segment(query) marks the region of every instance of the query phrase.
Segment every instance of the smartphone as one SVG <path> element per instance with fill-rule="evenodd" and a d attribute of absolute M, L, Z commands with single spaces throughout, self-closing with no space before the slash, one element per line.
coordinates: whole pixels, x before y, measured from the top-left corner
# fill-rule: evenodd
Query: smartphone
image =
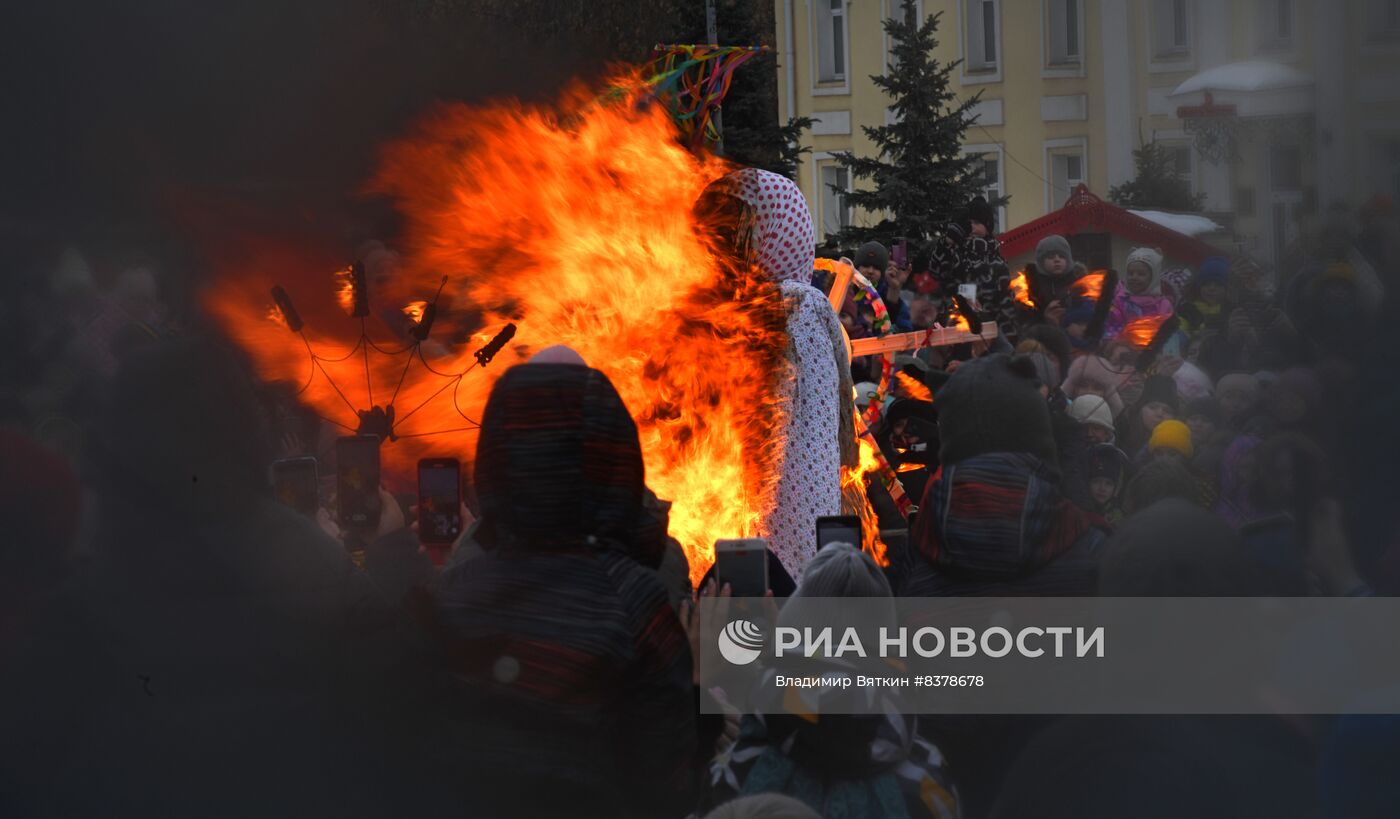
<path fill-rule="evenodd" d="M 891 259 L 895 265 L 901 268 L 907 267 L 909 264 L 908 243 L 907 239 L 900 239 L 891 249 Z"/>
<path fill-rule="evenodd" d="M 763 597 L 769 588 L 767 542 L 764 538 L 718 539 L 715 544 L 715 572 L 720 588 L 729 583 L 732 597 Z"/>
<path fill-rule="evenodd" d="M 344 436 L 337 440 L 337 498 L 338 518 L 341 526 L 362 529 L 373 529 L 378 526 L 380 510 L 379 490 L 380 480 L 380 438 L 375 435 Z"/>
<path fill-rule="evenodd" d="M 418 462 L 418 508 L 419 540 L 425 544 L 452 544 L 461 533 L 463 523 L 461 512 L 461 474 L 459 460 L 452 458 L 424 458 Z"/>
<path fill-rule="evenodd" d="M 304 514 L 314 518 L 320 505 L 319 501 L 317 460 L 313 457 L 299 457 L 275 461 L 271 468 L 271 480 L 275 496 L 279 502 Z"/>
<path fill-rule="evenodd" d="M 863 532 L 860 517 L 856 515 L 818 516 L 815 527 L 818 551 L 831 543 L 847 543 L 861 548 L 863 541 Z"/>

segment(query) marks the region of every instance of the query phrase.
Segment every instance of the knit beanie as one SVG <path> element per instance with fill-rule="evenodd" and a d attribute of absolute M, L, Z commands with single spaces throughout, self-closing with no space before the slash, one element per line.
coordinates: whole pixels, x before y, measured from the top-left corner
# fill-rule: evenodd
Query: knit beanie
<path fill-rule="evenodd" d="M 1075 266 L 1069 243 L 1063 236 L 1052 234 L 1040 240 L 1035 249 L 1035 260 L 1038 268 L 1043 272 L 1045 271 L 1045 257 L 1052 253 L 1056 253 L 1063 256 L 1067 261 L 1065 275 Z"/>
<path fill-rule="evenodd" d="M 1075 299 L 1065 312 L 1061 320 L 1061 325 L 1066 328 L 1076 324 L 1089 324 L 1093 318 L 1096 306 L 1095 302 L 1087 299 Z"/>
<path fill-rule="evenodd" d="M 1153 375 L 1148 377 L 1144 383 L 1143 389 L 1137 407 L 1142 407 L 1153 402 L 1160 402 L 1167 405 L 1175 412 L 1179 409 L 1179 395 L 1174 379 L 1164 375 Z"/>
<path fill-rule="evenodd" d="M 989 233 L 995 233 L 995 212 L 985 198 L 978 196 L 972 199 L 967 208 L 967 215 L 970 222 L 975 222 L 984 225 Z"/>
<path fill-rule="evenodd" d="M 831 543 L 819 550 L 807 564 L 793 597 L 893 597 L 892 589 L 882 569 L 857 545 L 842 543 Z"/>
<path fill-rule="evenodd" d="M 854 260 L 854 267 L 858 269 L 864 267 L 874 267 L 883 273 L 888 265 L 889 255 L 887 249 L 879 242 L 872 241 L 864 244 L 859 248 Z"/>
<path fill-rule="evenodd" d="M 1111 431 L 1115 429 L 1112 409 L 1106 399 L 1100 395 L 1086 394 L 1078 397 L 1072 401 L 1068 410 L 1068 415 L 1075 421 L 1081 424 L 1092 424 L 1107 428 Z"/>
<path fill-rule="evenodd" d="M 1033 339 L 1039 342 L 1048 349 L 1056 361 L 1062 377 L 1067 374 L 1072 363 L 1073 349 L 1069 338 L 1065 332 L 1058 327 L 1048 324 L 1035 324 L 1024 330 L 1022 334 L 1022 339 Z"/>
<path fill-rule="evenodd" d="M 1084 455 L 1085 471 L 1085 477 L 1090 480 L 1097 478 L 1109 478 L 1118 483 L 1122 482 L 1129 460 L 1126 454 L 1113 443 L 1101 443 L 1093 446 L 1086 450 Z"/>
<path fill-rule="evenodd" d="M 1227 285 L 1229 270 L 1229 263 L 1225 257 L 1217 256 L 1212 256 L 1203 261 L 1196 277 L 1197 285 L 1213 284 Z"/>
<path fill-rule="evenodd" d="M 530 357 L 527 363 L 532 364 L 568 364 L 586 366 L 586 362 L 579 353 L 565 345 L 554 345 L 540 350 Z"/>
<path fill-rule="evenodd" d="M 1247 373 L 1231 373 L 1221 377 L 1216 383 L 1216 396 L 1220 397 L 1229 394 L 1239 394 L 1244 397 L 1249 404 L 1253 404 L 1258 398 L 1260 390 L 1260 384 L 1256 377 Z"/>
<path fill-rule="evenodd" d="M 1164 449 L 1170 449 L 1179 452 L 1188 459 L 1194 454 L 1190 429 L 1185 423 L 1172 419 L 1160 422 L 1153 431 L 1148 443 L 1149 453 Z"/>
<path fill-rule="evenodd" d="M 1058 467 L 1057 451 L 1052 432 L 1048 406 L 1036 388 L 1035 365 L 1026 357 L 999 353 L 961 364 L 937 395 L 940 437 L 940 462 L 947 465 L 989 453 L 1021 452 L 1035 455 L 1050 465 Z"/>
<path fill-rule="evenodd" d="M 877 384 L 870 382 L 861 382 L 855 385 L 855 402 L 856 406 L 862 409 L 866 408 L 874 397 L 880 391 Z"/>
<path fill-rule="evenodd" d="M 1125 263 L 1124 269 L 1135 262 L 1141 262 L 1147 266 L 1151 274 L 1153 284 L 1157 283 L 1163 260 L 1162 255 L 1154 249 L 1145 247 L 1140 247 L 1132 250 L 1129 254 Z"/>

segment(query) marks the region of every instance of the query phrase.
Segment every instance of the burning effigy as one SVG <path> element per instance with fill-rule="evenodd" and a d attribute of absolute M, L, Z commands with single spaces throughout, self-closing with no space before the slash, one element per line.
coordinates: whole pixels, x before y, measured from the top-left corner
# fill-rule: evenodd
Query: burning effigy
<path fill-rule="evenodd" d="M 612 380 L 638 423 L 650 488 L 671 503 L 669 532 L 684 546 L 696 578 L 711 564 L 714 539 L 760 535 L 774 504 L 783 425 L 784 353 L 788 346 L 782 290 L 774 282 L 729 268 L 712 252 L 710 231 L 694 206 L 708 186 L 736 169 L 724 160 L 682 145 L 669 112 L 637 93 L 601 95 L 577 85 L 552 104 L 444 105 L 423 119 L 414 132 L 385 147 L 369 190 L 390 198 L 406 220 L 401 257 L 368 271 L 311 269 L 277 258 L 255 258 L 224 271 L 204 302 L 230 335 L 251 354 L 263 379 L 295 383 L 301 403 L 348 434 L 370 422 L 382 434 L 385 481 L 407 480 L 416 461 L 432 452 L 472 460 L 480 410 L 495 380 L 506 368 L 548 345 L 567 344 Z M 487 366 L 473 356 L 510 326 L 514 331 Z M 833 473 L 832 499 L 842 496 L 838 476 Z M 289 304 L 298 327 L 288 326 Z"/>

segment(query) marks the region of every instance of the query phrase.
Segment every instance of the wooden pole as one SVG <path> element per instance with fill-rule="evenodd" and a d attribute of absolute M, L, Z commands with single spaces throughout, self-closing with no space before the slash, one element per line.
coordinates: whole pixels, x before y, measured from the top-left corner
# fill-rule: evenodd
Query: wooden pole
<path fill-rule="evenodd" d="M 915 350 L 925 347 L 945 346 L 971 342 L 979 340 L 988 341 L 994 340 L 998 334 L 995 322 L 985 322 L 980 335 L 959 328 L 943 328 L 889 335 L 883 337 L 854 339 L 850 341 L 852 358 L 895 352 Z"/>

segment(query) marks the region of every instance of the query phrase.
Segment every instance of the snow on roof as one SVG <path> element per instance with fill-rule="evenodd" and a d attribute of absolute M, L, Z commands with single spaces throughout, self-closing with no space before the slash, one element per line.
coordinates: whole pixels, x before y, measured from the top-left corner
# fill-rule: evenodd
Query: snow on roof
<path fill-rule="evenodd" d="M 1147 210 L 1129 210 L 1134 214 L 1167 229 L 1192 237 L 1224 230 L 1224 228 L 1207 217 L 1193 214 L 1184 214 Z"/>
<path fill-rule="evenodd" d="M 1306 86 L 1312 84 L 1312 77 L 1306 73 L 1287 65 L 1266 61 L 1244 61 L 1217 66 L 1200 72 L 1183 82 L 1172 92 L 1172 96 L 1202 91 L 1262 91 Z"/>

